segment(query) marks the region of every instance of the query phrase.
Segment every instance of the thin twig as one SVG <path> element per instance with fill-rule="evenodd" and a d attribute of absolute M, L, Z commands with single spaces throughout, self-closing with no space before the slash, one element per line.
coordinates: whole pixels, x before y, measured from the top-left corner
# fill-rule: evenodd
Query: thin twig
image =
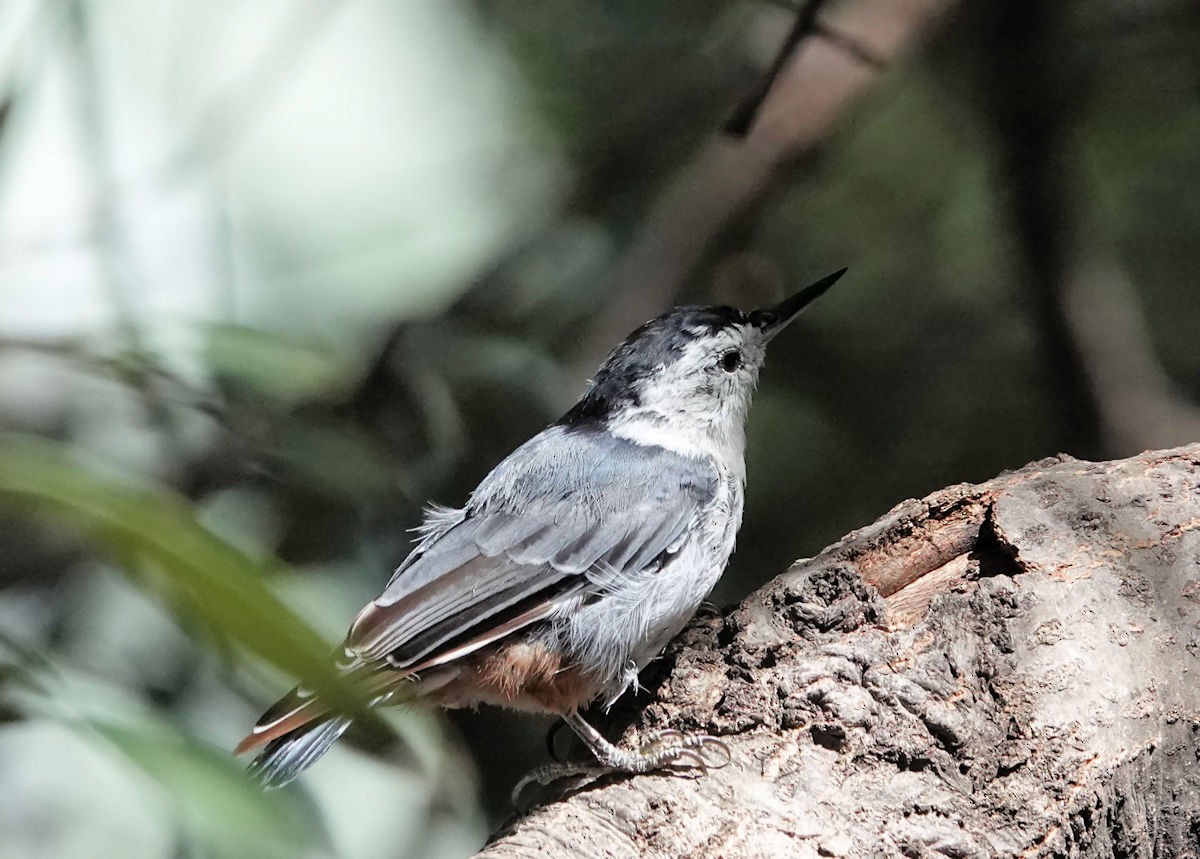
<path fill-rule="evenodd" d="M 9 352 L 26 352 L 60 360 L 86 371 L 129 385 L 140 394 L 146 381 L 155 382 L 157 394 L 171 404 L 188 407 L 208 416 L 221 425 L 228 427 L 232 425 L 233 417 L 227 403 L 217 395 L 190 382 L 156 362 L 153 356 L 144 353 L 128 352 L 106 355 L 92 351 L 80 339 L 44 339 L 0 334 L 0 355 Z"/>
<path fill-rule="evenodd" d="M 118 204 L 118 184 L 114 181 L 110 134 L 102 98 L 101 67 L 95 49 L 88 5 L 82 0 L 74 0 L 68 6 L 67 25 L 79 114 L 87 145 L 85 150 L 93 177 L 93 195 L 91 218 L 95 230 L 102 283 L 114 308 L 118 333 L 128 354 L 143 357 L 150 353 L 144 328 L 143 294 L 137 277 L 136 258 Z M 159 431 L 158 440 L 166 462 L 180 462 L 182 444 L 176 417 L 158 389 L 156 378 L 146 370 L 147 363 L 131 362 L 127 369 L 128 378 L 135 389 L 149 424 Z"/>
<path fill-rule="evenodd" d="M 795 23 L 782 45 L 766 75 L 762 78 L 757 89 L 741 103 L 724 126 L 725 133 L 734 137 L 746 137 L 752 127 L 762 105 L 780 73 L 792 56 L 800 42 L 817 31 L 817 15 L 826 0 L 809 0 L 798 13 Z"/>
<path fill-rule="evenodd" d="M 821 22 L 817 22 L 814 26 L 814 34 L 820 36 L 831 44 L 835 45 L 863 64 L 877 71 L 882 70 L 886 65 L 885 60 L 870 48 L 841 31 L 833 28 Z"/>

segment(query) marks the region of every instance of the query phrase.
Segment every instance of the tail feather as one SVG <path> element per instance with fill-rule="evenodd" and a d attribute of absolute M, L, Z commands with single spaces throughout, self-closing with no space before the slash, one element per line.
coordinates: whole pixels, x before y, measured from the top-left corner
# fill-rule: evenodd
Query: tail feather
<path fill-rule="evenodd" d="M 352 720 L 345 716 L 334 716 L 323 720 L 307 723 L 269 742 L 248 768 L 248 775 L 264 787 L 283 787 L 323 756 L 351 725 Z"/>
<path fill-rule="evenodd" d="M 295 687 L 262 715 L 247 736 L 240 741 L 233 753 L 238 755 L 266 746 L 277 739 L 293 735 L 302 728 L 314 729 L 330 719 L 331 708 L 311 689 L 301 685 Z M 353 661 L 338 667 L 342 669 L 344 682 L 364 696 L 371 696 L 367 706 L 373 706 L 393 697 L 398 690 L 397 684 L 405 678 L 385 665 L 371 665 Z"/>
<path fill-rule="evenodd" d="M 235 750 L 235 755 L 262 749 L 248 767 L 248 776 L 265 787 L 279 787 L 288 783 L 323 756 L 352 724 L 352 716 L 335 713 L 310 689 L 299 685 L 268 710 Z M 356 682 L 361 693 L 373 695 L 364 704 L 369 708 L 410 699 L 413 688 L 404 675 L 398 675 L 386 666 L 359 666 L 347 673 L 348 682 Z"/>
<path fill-rule="evenodd" d="M 328 708 L 310 692 L 298 686 L 269 709 L 258 721 L 249 734 L 240 741 L 234 752 L 237 755 L 262 747 L 279 738 L 292 734 L 301 728 L 318 721 L 328 713 Z"/>

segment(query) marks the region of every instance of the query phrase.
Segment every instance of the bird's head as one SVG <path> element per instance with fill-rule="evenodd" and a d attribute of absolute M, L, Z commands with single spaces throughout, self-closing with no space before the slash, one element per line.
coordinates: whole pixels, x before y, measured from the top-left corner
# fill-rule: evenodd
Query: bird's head
<path fill-rule="evenodd" d="M 682 439 L 702 436 L 740 440 L 749 405 L 766 352 L 767 343 L 842 276 L 844 268 L 797 293 L 774 307 L 746 312 L 727 307 L 678 307 L 642 325 L 613 350 L 599 369 L 585 395 L 558 423 L 568 427 L 604 425 L 612 431 L 633 436 L 639 429 Z"/>

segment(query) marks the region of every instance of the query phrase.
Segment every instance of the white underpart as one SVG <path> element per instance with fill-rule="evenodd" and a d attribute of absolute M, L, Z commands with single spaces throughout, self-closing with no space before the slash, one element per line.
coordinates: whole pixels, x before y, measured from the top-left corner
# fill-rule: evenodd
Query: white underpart
<path fill-rule="evenodd" d="M 629 688 L 636 688 L 638 672 L 681 630 L 718 581 L 733 550 L 743 511 L 745 474 L 744 457 L 745 438 L 744 423 L 763 357 L 763 345 L 755 330 L 735 330 L 692 342 L 681 357 L 640 390 L 640 403 L 609 420 L 608 428 L 613 434 L 641 445 L 664 448 L 682 455 L 708 459 L 721 475 L 715 497 L 699 512 L 666 564 L 647 571 L 621 571 L 607 579 L 605 596 L 588 604 L 583 597 L 563 606 L 546 636 L 573 653 L 579 664 L 594 667 L 610 702 Z M 735 373 L 726 373 L 714 367 L 720 355 L 729 348 L 741 349 L 745 365 Z"/>
<path fill-rule="evenodd" d="M 741 478 L 727 473 L 713 501 L 702 511 L 676 552 L 662 567 L 638 572 L 627 571 L 609 581 L 603 597 L 590 603 L 579 596 L 560 608 L 546 635 L 575 656 L 577 664 L 590 666 L 602 684 L 609 702 L 637 683 L 637 674 L 681 630 L 719 579 L 732 552 L 742 513 L 743 497 Z"/>

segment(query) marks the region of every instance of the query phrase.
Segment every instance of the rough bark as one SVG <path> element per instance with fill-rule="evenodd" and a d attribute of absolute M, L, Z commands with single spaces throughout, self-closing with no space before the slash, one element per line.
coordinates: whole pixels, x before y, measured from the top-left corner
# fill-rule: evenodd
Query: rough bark
<path fill-rule="evenodd" d="M 611 775 L 573 792 L 563 790 L 504 828 L 482 855 L 489 857 L 601 856 L 622 857 L 909 856 L 1197 856 L 1200 847 L 1200 444 L 1101 464 L 1054 457 L 979 485 L 959 485 L 898 506 L 878 521 L 792 568 L 728 612 L 697 618 L 657 665 L 658 688 L 612 716 L 608 733 L 626 743 L 663 726 L 722 735 L 733 752 L 732 765 L 697 778 Z"/>

